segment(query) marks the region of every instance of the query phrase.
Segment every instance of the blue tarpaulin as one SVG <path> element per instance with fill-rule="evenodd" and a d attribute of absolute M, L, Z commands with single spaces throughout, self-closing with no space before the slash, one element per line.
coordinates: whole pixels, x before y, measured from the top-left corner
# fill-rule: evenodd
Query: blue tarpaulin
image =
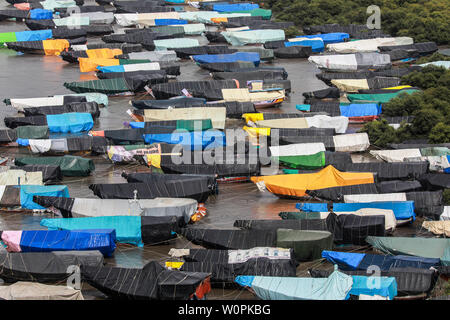
<path fill-rule="evenodd" d="M 344 39 L 349 39 L 349 34 L 347 33 L 326 33 L 328 34 L 324 34 L 308 35 L 296 36 L 296 38 L 321 38 L 326 46 L 328 44 L 335 43 L 344 42 Z"/>
<path fill-rule="evenodd" d="M 183 25 L 188 23 L 188 21 L 187 20 L 173 19 L 155 19 L 155 25 L 158 26 L 176 25 Z"/>
<path fill-rule="evenodd" d="M 328 212 L 328 210 L 327 203 L 297 203 L 296 206 L 297 209 L 302 211 L 309 212 Z"/>
<path fill-rule="evenodd" d="M 209 130 L 207 131 L 183 132 L 176 132 L 168 134 L 145 134 L 144 137 L 145 142 L 149 144 L 156 143 L 180 144 L 192 150 L 201 150 L 215 148 L 227 145 L 225 135 L 222 131 L 216 130 Z"/>
<path fill-rule="evenodd" d="M 53 17 L 53 13 L 51 10 L 36 8 L 38 9 L 34 9 L 30 10 L 30 19 L 35 20 L 39 20 L 52 19 Z"/>
<path fill-rule="evenodd" d="M 102 217 L 65 218 L 51 219 L 42 219 L 40 225 L 46 227 L 50 230 L 71 230 L 94 229 L 115 229 L 116 233 L 116 238 L 118 242 L 129 243 L 140 246 L 143 246 L 141 231 L 141 216 L 104 216 Z"/>
<path fill-rule="evenodd" d="M 124 67 L 126 66 L 124 65 L 117 65 L 113 66 L 98 66 L 97 68 L 100 72 L 104 73 L 117 72 L 126 72 Z"/>
<path fill-rule="evenodd" d="M 341 252 L 324 250 L 323 252 L 322 250 L 322 258 L 326 259 L 330 262 L 334 264 L 336 264 L 340 266 L 347 266 L 344 270 L 348 270 L 349 267 L 351 271 L 352 270 L 356 270 L 359 265 L 366 254 L 362 253 Z"/>
<path fill-rule="evenodd" d="M 238 52 L 230 54 L 204 55 L 196 55 L 192 56 L 195 62 L 202 64 L 209 63 L 227 63 L 240 61 L 244 61 L 253 62 L 257 67 L 260 63 L 260 57 L 259 53 L 255 52 Z"/>
<path fill-rule="evenodd" d="M 311 47 L 313 53 L 314 52 L 323 52 L 325 48 L 324 43 L 322 40 L 298 40 L 300 41 L 295 41 L 285 42 L 285 47 L 298 46 L 307 46 Z"/>
<path fill-rule="evenodd" d="M 115 230 L 111 229 L 93 229 L 91 230 L 74 230 L 70 231 L 66 230 L 28 230 L 22 231 L 20 246 L 22 252 L 43 252 L 58 251 L 81 250 L 99 250 L 104 256 L 111 256 L 117 246 L 115 245 L 116 237 Z"/>
<path fill-rule="evenodd" d="M 20 187 L 20 199 L 21 207 L 27 209 L 37 209 L 41 210 L 45 209 L 45 208 L 33 202 L 33 196 L 42 196 L 65 197 L 70 197 L 68 187 L 64 185 L 51 185 L 47 186 L 31 185 L 24 185 Z"/>
<path fill-rule="evenodd" d="M 450 173 L 450 166 L 448 167 L 443 169 L 443 172 L 446 173 Z M 447 155 L 447 162 L 450 163 L 450 155 Z"/>
<path fill-rule="evenodd" d="M 378 296 L 387 297 L 391 300 L 397 295 L 397 285 L 395 277 L 391 277 L 359 276 L 352 276 L 353 282 L 352 288 L 349 294 L 358 296 L 362 294 L 373 296 L 378 295 Z"/>
<path fill-rule="evenodd" d="M 396 220 L 403 220 L 412 218 L 415 219 L 414 206 L 414 201 L 400 201 L 396 202 L 378 202 L 356 203 L 333 203 L 333 212 L 350 212 L 365 208 L 371 208 L 382 209 L 393 210 Z"/>
<path fill-rule="evenodd" d="M 84 131 L 88 131 L 93 128 L 94 122 L 91 113 L 67 113 L 63 114 L 48 115 L 46 116 L 47 120 L 47 124 L 50 132 L 75 133 Z"/>
<path fill-rule="evenodd" d="M 340 105 L 340 108 L 341 116 L 350 117 L 376 116 L 380 115 L 382 111 L 382 109 L 381 104 L 371 103 L 367 103 L 369 104 L 356 104 Z"/>
<path fill-rule="evenodd" d="M 52 30 L 36 30 L 32 31 L 27 31 L 15 32 L 16 37 L 16 41 L 34 41 L 51 39 L 53 35 L 52 34 Z"/>
<path fill-rule="evenodd" d="M 213 5 L 213 11 L 222 12 L 228 12 L 245 11 L 249 11 L 260 8 L 258 4 L 244 3 L 239 3 L 237 4 L 217 4 Z"/>

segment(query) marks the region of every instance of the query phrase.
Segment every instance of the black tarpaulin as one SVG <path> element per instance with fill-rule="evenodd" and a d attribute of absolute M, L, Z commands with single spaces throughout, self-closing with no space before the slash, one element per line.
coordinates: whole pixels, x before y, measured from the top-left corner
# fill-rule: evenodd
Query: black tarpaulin
<path fill-rule="evenodd" d="M 344 163 L 339 163 L 335 166 L 338 170 L 342 171 L 353 172 L 372 172 L 377 174 L 377 181 L 385 180 L 389 180 L 396 179 L 394 180 L 407 179 L 416 179 L 420 176 L 424 174 L 428 171 L 428 162 L 385 163 L 362 163 L 342 162 Z"/>
<path fill-rule="evenodd" d="M 312 197 L 313 197 L 329 201 L 338 202 L 343 202 L 344 195 L 359 194 L 373 194 L 379 193 L 376 184 L 361 184 L 359 185 L 354 185 L 348 186 L 327 188 L 316 190 L 307 190 L 306 193 Z"/>
<path fill-rule="evenodd" d="M 333 151 L 335 150 L 334 140 L 333 136 L 281 136 L 280 139 L 280 145 L 285 145 L 301 143 L 323 143 L 326 149 L 326 150 Z"/>
<path fill-rule="evenodd" d="M 67 138 L 67 146 L 69 152 L 88 151 L 93 151 L 91 152 L 100 154 L 105 153 L 108 144 L 106 138 L 102 137 L 92 136 L 81 136 L 77 137 L 71 137 Z"/>
<path fill-rule="evenodd" d="M 183 48 L 175 48 L 174 50 L 179 58 L 186 59 L 187 59 L 191 56 L 195 55 L 218 54 L 229 54 L 237 52 L 239 50 L 230 48 L 226 45 L 217 45 L 213 46 L 202 46 Z"/>
<path fill-rule="evenodd" d="M 40 115 L 36 116 L 16 117 L 6 117 L 4 118 L 4 122 L 7 127 L 12 129 L 16 128 L 20 126 L 26 126 L 30 125 L 35 126 L 45 126 L 47 125 L 47 121 L 46 116 Z"/>
<path fill-rule="evenodd" d="M 389 193 L 406 192 L 410 191 L 419 190 L 423 187 L 422 186 L 420 182 L 416 180 L 410 181 L 393 180 L 391 181 L 384 181 L 376 183 L 377 189 L 378 189 L 378 193 Z"/>
<path fill-rule="evenodd" d="M 203 106 L 205 104 L 205 100 L 201 98 L 197 98 L 181 97 L 182 98 L 177 98 L 165 100 L 132 100 L 132 106 L 138 109 L 166 109 L 170 107 L 175 108 L 179 107 L 180 108 L 186 108 L 191 107 L 195 105 L 199 105 Z"/>
<path fill-rule="evenodd" d="M 104 136 L 109 143 L 116 144 L 129 144 L 144 143 L 143 135 L 145 131 L 142 129 L 119 129 L 115 130 L 104 130 Z"/>
<path fill-rule="evenodd" d="M 318 128 L 313 127 L 309 128 L 303 128 L 299 129 L 291 128 L 281 128 L 271 129 L 271 135 L 272 137 L 275 133 L 277 129 L 278 131 L 278 136 L 281 137 L 285 137 L 308 136 L 332 136 L 336 133 L 334 128 Z"/>
<path fill-rule="evenodd" d="M 211 229 L 185 228 L 180 232 L 186 239 L 196 244 L 204 246 L 206 248 L 230 250 L 231 249 L 249 249 L 257 247 L 275 247 L 277 236 L 276 230 L 233 230 Z"/>
<path fill-rule="evenodd" d="M 306 98 L 314 98 L 318 99 L 333 98 L 337 99 L 340 98 L 340 93 L 339 89 L 334 87 L 329 87 L 331 88 L 328 88 L 311 92 L 306 92 L 302 95 Z"/>
<path fill-rule="evenodd" d="M 87 32 L 85 30 L 77 29 L 73 29 L 66 27 L 58 27 L 53 29 L 52 30 L 52 35 L 54 39 L 73 39 L 87 36 Z"/>
<path fill-rule="evenodd" d="M 56 114 L 70 113 L 74 112 L 81 113 L 90 113 L 94 120 L 100 116 L 100 111 L 99 107 L 97 103 L 93 101 L 94 102 L 90 102 L 70 103 L 65 105 L 59 106 L 51 106 L 31 107 L 27 107 L 23 108 L 25 116 L 49 115 Z"/>
<path fill-rule="evenodd" d="M 422 216 L 438 220 L 443 211 L 444 204 L 443 201 L 443 193 L 440 189 L 439 191 L 432 191 L 406 192 L 406 199 L 410 201 L 414 201 L 414 210 L 417 216 Z"/>
<path fill-rule="evenodd" d="M 59 210 L 60 210 L 61 214 L 64 218 L 72 218 L 72 212 L 71 212 L 73 205 L 75 201 L 75 198 L 58 197 L 44 196 L 33 196 L 33 201 L 43 207 L 47 208 L 54 207 Z"/>
<path fill-rule="evenodd" d="M 156 261 L 152 261 L 140 269 L 136 269 L 116 267 L 81 267 L 82 278 L 95 288 L 112 298 L 119 299 L 144 300 L 186 300 L 190 299 L 197 289 L 210 275 L 206 273 L 192 273 L 167 270 L 161 266 Z"/>
<path fill-rule="evenodd" d="M 216 80 L 214 81 L 183 81 L 159 84 L 153 85 L 151 88 L 156 99 L 166 99 L 177 96 L 183 95 L 182 90 L 186 89 L 187 91 L 195 97 L 204 98 L 210 98 L 215 97 L 216 94 L 221 96 L 217 99 L 212 100 L 222 100 L 221 90 L 228 88 L 237 88 L 237 83 L 233 80 Z"/>
<path fill-rule="evenodd" d="M 286 74 L 282 70 L 278 70 L 260 70 L 241 72 L 216 72 L 212 73 L 212 77 L 217 80 L 226 80 L 235 79 L 239 81 L 242 87 L 246 87 L 247 86 L 246 82 L 252 80 L 286 80 Z"/>
<path fill-rule="evenodd" d="M 408 67 L 410 68 L 398 68 L 386 70 L 378 71 L 367 71 L 345 72 L 322 72 L 315 75 L 320 80 L 324 81 L 326 84 L 331 85 L 331 80 L 336 79 L 367 79 L 372 78 L 377 76 L 382 77 L 395 77 L 399 78 L 410 73 L 414 71 L 414 68 Z"/>
<path fill-rule="evenodd" d="M 306 58 L 308 58 L 312 53 L 312 47 L 306 46 L 292 46 L 288 47 L 284 47 L 276 48 L 274 49 L 274 53 L 275 57 L 285 59 Z"/>
<path fill-rule="evenodd" d="M 280 277 L 296 277 L 296 265 L 295 261 L 287 259 L 281 259 L 273 260 L 265 257 L 249 259 L 245 262 L 232 264 L 213 262 L 185 262 L 180 270 L 187 272 L 203 272 L 211 274 L 211 284 L 215 287 L 234 287 L 236 284 L 234 280 L 239 275 L 265 276 Z"/>
<path fill-rule="evenodd" d="M 9 168 L 12 169 L 23 170 L 27 172 L 38 172 L 38 171 L 42 172 L 43 178 L 43 183 L 57 182 L 62 180 L 63 178 L 61 170 L 59 166 L 55 165 L 25 165 L 18 167 L 14 166 Z"/>
<path fill-rule="evenodd" d="M 177 180 L 169 178 L 164 182 L 164 178 L 159 178 L 159 184 L 135 183 L 100 184 L 93 184 L 89 186 L 95 195 L 103 199 L 133 199 L 135 196 L 134 191 L 137 190 L 137 199 L 153 199 L 159 197 L 170 197 L 191 198 L 196 200 L 201 203 L 205 202 L 211 193 L 211 191 L 204 179 L 200 179 L 193 177 L 189 178 L 181 178 Z"/>
<path fill-rule="evenodd" d="M 227 62 L 207 63 L 201 64 L 201 68 L 208 70 L 212 72 L 235 72 L 246 71 L 250 70 L 255 69 L 254 71 L 256 71 L 256 67 L 253 62 L 245 61 L 240 61 L 236 62 Z"/>
<path fill-rule="evenodd" d="M 63 281 L 69 277 L 68 266 L 84 266 L 101 267 L 103 264 L 103 256 L 100 252 L 96 251 L 77 251 L 55 252 L 18 252 L 10 253 L 4 252 L 0 253 L 0 278 L 7 282 L 26 281 L 35 281 L 43 283 L 49 283 Z"/>
<path fill-rule="evenodd" d="M 1 199 L 0 200 L 0 206 L 3 207 L 9 208 L 16 207 L 21 207 L 20 196 L 20 187 L 14 186 L 5 186 L 5 188 Z"/>
<path fill-rule="evenodd" d="M 387 46 L 380 46 L 377 48 L 381 51 L 379 52 L 384 52 L 388 53 L 397 50 L 415 50 L 422 55 L 427 55 L 432 53 L 438 50 L 438 47 L 435 42 L 422 42 L 420 43 L 416 43 L 407 45 Z"/>
<path fill-rule="evenodd" d="M 143 243 L 149 245 L 156 245 L 169 240 L 176 238 L 179 231 L 181 227 L 185 225 L 184 219 L 183 217 L 169 216 L 163 216 L 159 217 L 151 216 L 141 216 L 141 235 Z"/>
<path fill-rule="evenodd" d="M 4 129 L 0 130 L 0 142 L 1 144 L 6 143 L 13 142 L 17 140 L 17 134 L 15 130 L 7 129 Z"/>
<path fill-rule="evenodd" d="M 419 178 L 420 183 L 421 183 L 426 190 L 431 191 L 450 188 L 450 176 L 449 174 L 441 173 L 428 173 L 430 174 L 425 174 Z"/>
<path fill-rule="evenodd" d="M 175 11 L 175 9 L 171 7 L 156 6 L 152 7 L 142 6 L 119 6 L 121 7 L 117 7 L 115 13 L 147 13 L 164 12 L 168 12 Z"/>
<path fill-rule="evenodd" d="M 435 144 L 431 144 L 425 143 L 428 141 L 424 141 L 424 143 L 410 143 L 392 144 L 388 144 L 388 147 L 394 149 L 401 149 L 420 148 L 424 148 L 443 147 L 450 148 L 450 143 Z M 413 120 L 411 119 L 405 119 L 405 121 L 410 122 Z M 388 122 L 391 123 L 400 123 L 401 121 L 397 122 Z"/>
<path fill-rule="evenodd" d="M 204 34 L 210 43 L 227 43 L 226 39 L 225 38 L 221 33 L 221 32 L 206 31 Z"/>

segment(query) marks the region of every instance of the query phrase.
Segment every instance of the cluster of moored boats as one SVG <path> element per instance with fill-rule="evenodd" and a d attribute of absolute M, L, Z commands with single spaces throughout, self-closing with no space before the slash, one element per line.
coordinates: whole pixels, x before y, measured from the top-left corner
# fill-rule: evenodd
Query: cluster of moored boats
<path fill-rule="evenodd" d="M 84 299 L 81 290 L 60 285 L 71 275 L 70 266 L 80 266 L 82 280 L 111 298 L 144 299 L 205 299 L 211 288 L 247 288 L 260 299 L 312 299 L 319 300 L 428 298 L 439 279 L 448 279 L 450 268 L 450 207 L 444 204 L 443 191 L 450 187 L 450 144 L 430 144 L 426 141 L 405 142 L 380 151 L 371 149 L 368 134 L 351 131 L 348 126 L 384 118 L 394 127 L 406 119 L 383 117 L 383 104 L 400 95 L 414 93 L 421 89 L 399 84 L 401 77 L 424 66 L 414 64 L 415 60 L 439 50 L 434 42 L 415 43 L 411 37 L 394 37 L 360 25 L 327 25 L 304 28 L 304 35 L 286 37 L 285 31 L 295 23 L 273 21 L 271 11 L 249 2 L 235 2 L 167 0 L 112 1 L 56 0 L 35 1 L 6 0 L 15 7 L 0 11 L 0 24 L 9 19 L 22 20 L 30 30 L 0 33 L 0 45 L 24 54 L 59 55 L 62 64 L 78 64 L 80 73 L 95 72 L 98 79 L 63 83 L 69 93 L 45 97 L 5 97 L 4 104 L 17 110 L 17 115 L 4 118 L 5 129 L 0 129 L 0 148 L 6 152 L 12 149 L 29 150 L 29 155 L 0 160 L 0 209 L 52 213 L 40 221 L 40 230 L 3 230 L 0 237 L 6 249 L 0 253 L 0 278 L 10 285 L 0 286 L 0 299 Z M 279 212 L 279 219 L 237 220 L 227 230 L 202 223 L 209 196 L 220 196 L 219 183 L 246 181 L 280 198 L 300 199 L 294 210 Z M 291 113 L 270 112 L 287 100 L 292 88 L 288 69 L 271 65 L 274 60 L 304 58 L 321 70 L 315 75 L 329 88 L 304 93 L 305 101 Z M 164 264 L 152 260 L 141 268 L 128 268 L 107 264 L 117 247 L 126 244 L 142 247 L 170 242 L 179 236 L 201 247 L 172 248 Z M 134 164 L 143 166 L 144 172 L 123 171 L 121 183 L 94 183 L 88 187 L 97 198 L 70 197 L 66 177 L 87 177 L 95 174 L 94 160 L 102 158 L 117 165 Z M 123 128 L 99 129 L 96 123 L 115 96 L 132 96 Z M 208 80 L 177 81 L 186 62 L 211 72 Z M 317 260 L 321 268 L 310 268 L 307 277 L 298 276 L 299 263 Z M 398 236 L 420 222 L 416 236 Z M 266 168 L 275 165 L 282 167 L 275 174 L 263 175 Z M 363 152 L 371 161 L 357 162 Z M 244 136 L 242 141 L 232 139 L 232 133 Z M 447 62 L 435 62 L 447 68 Z"/>

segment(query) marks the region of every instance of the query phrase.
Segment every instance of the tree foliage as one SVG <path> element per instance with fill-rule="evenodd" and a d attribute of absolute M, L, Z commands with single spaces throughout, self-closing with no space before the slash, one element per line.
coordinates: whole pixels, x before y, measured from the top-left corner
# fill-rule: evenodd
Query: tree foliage
<path fill-rule="evenodd" d="M 277 19 L 294 22 L 300 27 L 333 23 L 344 24 L 365 24 L 368 17 L 366 11 L 368 6 L 373 5 L 379 6 L 381 10 L 381 27 L 384 32 L 396 36 L 412 36 L 415 42 L 433 41 L 439 44 L 449 44 L 450 36 L 449 32 L 450 26 L 450 10 L 448 10 L 448 0 L 267 0 L 263 2 L 265 7 L 271 9 Z"/>
<path fill-rule="evenodd" d="M 383 105 L 383 116 L 405 116 L 412 115 L 414 118 L 411 124 L 403 124 L 396 130 L 391 127 L 385 120 L 371 122 L 366 124 L 361 131 L 368 133 L 371 143 L 380 147 L 385 147 L 390 143 L 399 143 L 405 140 L 416 139 L 427 139 L 431 143 L 450 143 L 450 71 L 440 67 L 428 66 L 419 71 L 414 72 L 402 77 L 402 83 L 420 88 L 425 90 L 408 95 L 400 95 Z"/>

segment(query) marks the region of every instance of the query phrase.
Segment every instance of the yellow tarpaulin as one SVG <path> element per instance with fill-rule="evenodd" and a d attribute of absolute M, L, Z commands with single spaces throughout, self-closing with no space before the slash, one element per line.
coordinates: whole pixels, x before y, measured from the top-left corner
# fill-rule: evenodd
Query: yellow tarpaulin
<path fill-rule="evenodd" d="M 284 90 L 262 91 L 254 91 L 250 92 L 248 88 L 238 88 L 236 89 L 222 89 L 223 100 L 228 101 L 248 102 L 246 101 L 255 102 L 260 102 L 271 101 L 279 99 L 285 99 L 285 94 Z"/>
<path fill-rule="evenodd" d="M 183 266 L 184 262 L 178 262 L 166 261 L 165 264 L 167 268 L 175 269 L 179 269 Z"/>
<path fill-rule="evenodd" d="M 260 136 L 258 135 L 270 136 L 270 133 L 271 129 L 269 128 L 256 128 L 244 126 L 243 129 L 244 130 L 251 136 L 256 137 Z"/>
<path fill-rule="evenodd" d="M 302 174 L 291 174 L 255 177 L 251 177 L 251 180 L 261 189 L 266 189 L 270 192 L 278 195 L 296 197 L 305 197 L 307 190 L 315 190 L 333 187 L 346 186 L 352 185 L 374 183 L 373 173 L 357 172 L 341 172 L 330 165 L 316 173 Z"/>
<path fill-rule="evenodd" d="M 116 49 L 103 48 L 99 49 L 90 49 L 86 50 L 86 55 L 87 53 L 88 58 L 100 58 L 111 59 L 115 58 L 116 55 L 122 55 L 123 53 L 121 49 Z"/>
<path fill-rule="evenodd" d="M 158 168 L 160 168 L 161 159 L 161 155 L 159 154 L 149 154 L 145 155 L 147 162 L 148 165 L 151 166 Z"/>
<path fill-rule="evenodd" d="M 61 52 L 69 48 L 70 44 L 68 40 L 62 39 L 54 39 L 52 40 L 43 40 L 43 48 L 46 56 L 47 55 L 60 55 Z"/>
<path fill-rule="evenodd" d="M 211 18 L 210 20 L 215 23 L 219 24 L 220 23 L 226 23 L 228 22 L 228 18 L 224 17 L 218 17 L 214 18 Z"/>
<path fill-rule="evenodd" d="M 248 124 L 249 120 L 250 121 L 254 122 L 264 120 L 264 114 L 262 113 L 246 113 L 242 115 L 242 118 L 244 118 L 246 123 Z"/>
<path fill-rule="evenodd" d="M 401 86 L 392 87 L 384 88 L 382 89 L 391 90 L 396 90 L 408 88 L 413 88 L 409 85 L 403 85 Z"/>
<path fill-rule="evenodd" d="M 96 58 L 95 58 L 78 58 L 80 70 L 80 72 L 84 72 L 97 71 L 97 67 L 100 66 L 110 66 L 119 65 L 119 59 Z"/>

